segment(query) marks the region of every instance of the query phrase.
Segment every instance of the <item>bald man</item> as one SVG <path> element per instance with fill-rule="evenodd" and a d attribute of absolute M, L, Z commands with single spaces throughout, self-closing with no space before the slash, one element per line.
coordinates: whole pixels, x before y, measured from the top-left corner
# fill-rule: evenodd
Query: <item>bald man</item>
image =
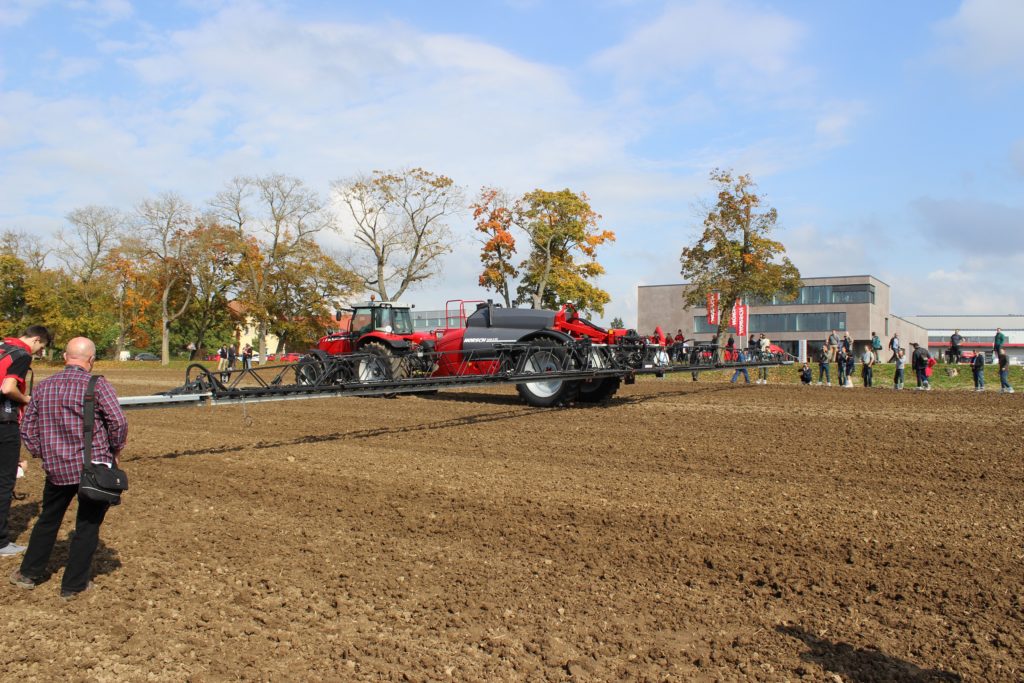
<path fill-rule="evenodd" d="M 42 510 L 33 530 L 20 568 L 11 575 L 11 583 L 26 589 L 34 588 L 45 576 L 46 568 L 60 527 L 67 509 L 74 498 L 78 498 L 76 527 L 61 585 L 61 597 L 69 599 L 91 587 L 91 563 L 99 541 L 99 529 L 110 505 L 77 496 L 83 464 L 84 442 L 82 414 L 85 394 L 95 360 L 95 345 L 87 338 L 79 337 L 70 340 L 64 353 L 65 369 L 37 384 L 22 422 L 22 440 L 27 450 L 35 457 L 42 459 L 46 479 L 43 492 Z M 116 466 L 127 439 L 127 422 L 111 385 L 100 376 L 95 387 L 95 427 L 92 440 L 92 462 Z"/>

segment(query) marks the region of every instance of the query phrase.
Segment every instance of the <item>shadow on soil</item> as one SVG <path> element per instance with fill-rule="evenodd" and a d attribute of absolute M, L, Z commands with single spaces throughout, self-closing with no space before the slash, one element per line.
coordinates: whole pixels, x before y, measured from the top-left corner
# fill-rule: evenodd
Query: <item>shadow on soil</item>
<path fill-rule="evenodd" d="M 37 501 L 29 502 L 12 505 L 10 510 L 8 519 L 9 523 L 9 535 L 11 539 L 15 539 L 29 529 L 32 520 L 37 517 L 41 509 L 41 504 Z"/>
<path fill-rule="evenodd" d="M 92 568 L 93 576 L 111 574 L 122 567 L 117 550 L 107 546 L 101 538 L 93 557 Z M 37 580 L 40 585 L 49 581 L 66 566 L 71 542 L 71 535 L 55 543 L 45 574 Z"/>
<path fill-rule="evenodd" d="M 844 679 L 856 683 L 953 683 L 962 681 L 961 676 L 955 673 L 933 669 L 923 669 L 909 662 L 889 656 L 877 650 L 857 648 L 847 643 L 830 641 L 817 637 L 798 627 L 780 625 L 775 628 L 778 632 L 803 642 L 810 650 L 800 655 L 803 660 L 817 665 L 828 671 L 842 675 Z"/>
<path fill-rule="evenodd" d="M 252 444 L 236 444 L 135 457 L 131 460 L 168 459 L 199 455 L 214 455 L 249 450 L 273 449 L 286 446 L 320 443 L 349 439 L 366 439 L 389 435 L 446 429 L 454 427 L 483 424 L 517 419 L 528 415 L 557 410 L 556 408 L 524 408 L 501 413 L 484 413 L 419 424 L 312 435 L 273 441 L 263 441 Z"/>

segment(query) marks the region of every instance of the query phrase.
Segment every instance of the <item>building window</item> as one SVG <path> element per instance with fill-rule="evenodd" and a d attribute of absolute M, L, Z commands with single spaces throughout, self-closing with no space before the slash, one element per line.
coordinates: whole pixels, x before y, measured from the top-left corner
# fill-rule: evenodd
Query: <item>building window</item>
<path fill-rule="evenodd" d="M 753 306 L 769 306 L 803 304 L 809 305 L 818 304 L 875 304 L 875 288 L 873 284 L 865 284 L 840 285 L 802 286 L 798 295 L 794 300 L 787 300 L 780 295 L 775 295 L 769 298 L 749 297 L 749 304 Z"/>
<path fill-rule="evenodd" d="M 846 331 L 846 312 L 828 312 L 822 313 L 754 314 L 750 315 L 749 328 L 752 333 L 805 332 L 827 333 L 832 330 Z M 694 329 L 696 334 L 712 334 L 717 331 L 717 327 L 708 324 L 705 316 L 694 316 Z"/>

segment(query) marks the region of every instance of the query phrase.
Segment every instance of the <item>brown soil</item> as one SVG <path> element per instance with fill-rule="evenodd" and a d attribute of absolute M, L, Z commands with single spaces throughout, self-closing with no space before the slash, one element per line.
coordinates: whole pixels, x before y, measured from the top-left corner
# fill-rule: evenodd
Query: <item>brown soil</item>
<path fill-rule="evenodd" d="M 694 384 L 687 377 L 625 386 L 608 407 L 545 410 L 524 407 L 510 388 L 391 399 L 337 399 L 133 412 L 125 464 L 133 486 L 123 505 L 109 513 L 95 564 L 96 589 L 66 604 L 57 597 L 70 518 L 53 557 L 54 578 L 31 592 L 5 584 L 0 663 L 5 680 L 185 681 L 282 680 L 1017 681 L 1024 679 L 1021 397 L 990 394 L 730 385 L 709 376 Z M 43 476 L 34 462 L 11 515 L 18 542 L 26 543 L 39 506 Z M 106 373 L 126 396 L 174 386 L 177 373 L 110 368 Z"/>

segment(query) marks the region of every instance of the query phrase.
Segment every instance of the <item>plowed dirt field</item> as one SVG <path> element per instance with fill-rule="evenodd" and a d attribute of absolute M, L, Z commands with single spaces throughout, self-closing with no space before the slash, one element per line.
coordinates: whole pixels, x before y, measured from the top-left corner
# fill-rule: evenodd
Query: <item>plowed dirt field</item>
<path fill-rule="evenodd" d="M 32 592 L 3 583 L 0 670 L 8 681 L 410 680 L 415 681 L 1019 681 L 1024 679 L 1024 445 L 1021 395 L 735 385 L 711 376 L 639 381 L 602 408 L 531 409 L 508 388 L 391 399 L 346 398 L 232 407 L 131 411 L 129 447 L 123 456 L 132 489 L 103 525 L 94 590 L 66 603 L 59 599 L 59 578 L 74 515 L 67 519 L 51 564 L 55 575 Z M 43 478 L 36 460 L 17 489 L 28 496 L 14 503 L 11 522 L 19 542 L 26 543 L 39 507 Z M 180 372 L 101 368 L 123 395 L 148 393 L 178 384 Z M 9 574 L 18 562 L 6 558 L 0 568 Z"/>

